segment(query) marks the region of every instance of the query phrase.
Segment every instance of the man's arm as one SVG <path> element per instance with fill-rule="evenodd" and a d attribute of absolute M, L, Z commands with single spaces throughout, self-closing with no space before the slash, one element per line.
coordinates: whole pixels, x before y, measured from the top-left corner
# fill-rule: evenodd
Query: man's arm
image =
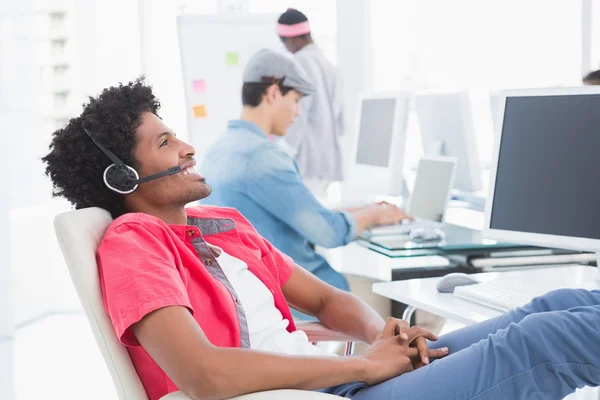
<path fill-rule="evenodd" d="M 306 186 L 295 169 L 293 160 L 286 155 L 270 149 L 254 154 L 248 165 L 248 173 L 249 179 L 245 182 L 244 193 L 264 208 L 270 213 L 289 226 L 311 243 L 327 248 L 332 248 L 344 245 L 353 240 L 359 234 L 374 225 L 387 225 L 395 223 L 409 217 L 398 207 L 385 203 L 376 203 L 351 212 L 335 212 L 323 206 Z"/>
<path fill-rule="evenodd" d="M 279 389 L 294 389 L 313 390 L 349 382 L 360 381 L 375 384 L 412 370 L 412 365 L 418 358 L 418 349 L 408 347 L 407 343 L 393 334 L 393 326 L 388 334 L 383 333 L 374 345 L 359 357 L 330 357 L 278 355 L 255 350 L 216 347 L 209 342 L 204 333 L 187 309 L 180 306 L 169 306 L 149 313 L 143 319 L 132 326 L 136 338 L 162 370 L 172 379 L 176 386 L 192 399 L 224 399 L 247 393 Z M 446 354 L 440 350 L 436 350 L 439 357 Z"/>
<path fill-rule="evenodd" d="M 270 148 L 254 153 L 248 164 L 247 171 L 248 178 L 245 182 L 244 193 L 271 214 L 297 232 L 304 238 L 313 244 L 328 248 L 337 247 L 346 244 L 354 239 L 356 235 L 354 218 L 349 213 L 332 211 L 322 205 L 304 184 L 298 173 L 293 160 L 287 154 Z"/>
<path fill-rule="evenodd" d="M 285 388 L 292 388 L 310 390 L 363 379 L 363 367 L 361 363 L 351 359 L 332 357 L 295 357 L 278 355 L 244 349 L 220 348 L 211 344 L 202 330 L 186 308 L 178 306 L 162 308 L 147 315 L 132 327 L 137 339 L 150 355 L 182 391 L 194 399 L 209 398 L 227 398 L 251 392 Z"/>
<path fill-rule="evenodd" d="M 362 340 L 367 343 L 372 343 L 381 332 L 385 324 L 384 320 L 360 298 L 350 293 L 339 290 L 327 284 L 297 265 L 293 271 L 291 276 L 282 288 L 284 294 L 290 305 L 303 312 L 313 315 L 328 328 Z"/>
<path fill-rule="evenodd" d="M 381 317 L 359 297 L 335 288 L 325 283 L 296 265 L 291 275 L 282 288 L 285 296 L 291 306 L 299 310 L 317 317 L 323 325 L 335 331 L 344 333 L 370 344 L 375 343 L 383 335 L 396 335 L 418 349 L 420 361 L 413 364 L 415 368 L 428 364 L 430 359 L 442 357 L 447 354 L 447 349 L 437 352 L 428 348 L 427 340 L 437 341 L 438 339 L 436 335 L 417 326 L 410 327 L 408 322 L 394 318 L 389 318 L 385 323 Z"/>

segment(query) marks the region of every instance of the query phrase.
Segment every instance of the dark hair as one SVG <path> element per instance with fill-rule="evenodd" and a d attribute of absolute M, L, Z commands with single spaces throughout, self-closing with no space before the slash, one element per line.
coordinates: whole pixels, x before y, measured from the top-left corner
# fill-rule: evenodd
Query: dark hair
<path fill-rule="evenodd" d="M 596 70 L 589 73 L 583 78 L 583 81 L 586 82 L 593 81 L 600 82 L 600 70 Z"/>
<path fill-rule="evenodd" d="M 160 107 L 160 103 L 155 97 L 150 86 L 145 84 L 143 76 L 134 81 L 105 89 L 95 98 L 90 97 L 88 103 L 83 105 L 83 111 L 79 117 L 71 119 L 67 125 L 53 133 L 52 141 L 49 147 L 50 151 L 42 160 L 46 165 L 46 175 L 50 177 L 53 183 L 53 196 L 63 196 L 78 209 L 96 206 L 108 210 L 114 219 L 127 212 L 124 202 L 124 196 L 114 192 L 105 186 L 103 178 L 104 171 L 112 162 L 94 143 L 83 130 L 84 126 L 103 145 L 111 151 L 126 164 L 136 169 L 140 168 L 140 163 L 134 158 L 133 153 L 137 143 L 136 130 L 140 124 L 140 119 L 143 112 L 150 112 L 156 115 Z"/>
<path fill-rule="evenodd" d="M 279 24 L 288 25 L 292 25 L 308 21 L 308 19 L 305 14 L 295 9 L 289 8 L 279 17 L 278 22 Z"/>
<path fill-rule="evenodd" d="M 264 82 L 256 83 L 244 83 L 242 87 L 242 104 L 245 106 L 256 107 L 260 105 L 263 97 L 266 93 L 268 88 L 274 84 L 278 84 L 281 94 L 285 95 L 294 88 L 286 86 L 282 82 L 286 79 L 263 78 Z"/>
<path fill-rule="evenodd" d="M 290 8 L 281 15 L 278 20 L 278 24 L 289 25 L 293 25 L 304 22 L 309 21 L 305 14 L 295 9 Z M 306 40 L 312 40 L 312 35 L 309 33 L 294 37 L 294 38 L 298 38 Z M 281 40 L 284 41 L 290 38 L 286 37 L 281 37 Z"/>

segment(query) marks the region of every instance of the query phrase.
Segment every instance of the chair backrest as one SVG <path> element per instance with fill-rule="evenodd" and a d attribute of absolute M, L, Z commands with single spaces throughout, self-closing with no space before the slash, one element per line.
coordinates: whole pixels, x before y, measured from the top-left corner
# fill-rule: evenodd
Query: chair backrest
<path fill-rule="evenodd" d="M 120 400 L 147 400 L 148 398 L 126 349 L 119 341 L 108 315 L 104 307 L 101 288 L 96 260 L 96 250 L 106 230 L 112 221 L 110 214 L 105 210 L 98 208 L 90 208 L 59 214 L 55 219 L 54 224 L 57 237 L 74 285 L 105 361 L 110 372 Z"/>

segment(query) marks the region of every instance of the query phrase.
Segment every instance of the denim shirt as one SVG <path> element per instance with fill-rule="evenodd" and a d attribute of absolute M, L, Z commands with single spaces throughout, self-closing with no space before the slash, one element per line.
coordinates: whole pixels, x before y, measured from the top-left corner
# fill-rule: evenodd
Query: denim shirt
<path fill-rule="evenodd" d="M 348 290 L 348 284 L 345 278 L 331 267 L 323 257 L 315 252 L 314 245 L 330 248 L 346 245 L 356 237 L 356 221 L 350 213 L 332 211 L 324 207 L 303 183 L 296 162 L 274 142 L 256 125 L 250 122 L 241 120 L 234 120 L 229 122 L 226 133 L 213 145 L 207 150 L 200 170 L 213 190 L 211 195 L 202 201 L 203 204 L 234 207 L 253 224 L 257 231 L 277 248 L 292 258 L 296 263 L 326 282 L 342 290 Z"/>

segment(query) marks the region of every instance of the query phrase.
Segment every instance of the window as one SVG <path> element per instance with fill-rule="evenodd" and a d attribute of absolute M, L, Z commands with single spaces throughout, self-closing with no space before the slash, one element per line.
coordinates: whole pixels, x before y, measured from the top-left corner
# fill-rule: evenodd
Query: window
<path fill-rule="evenodd" d="M 473 89 L 473 110 L 481 160 L 488 164 L 492 157 L 493 138 L 489 102 L 489 90 L 519 88 L 579 85 L 581 78 L 581 3 L 573 0 L 512 0 L 492 1 L 470 0 L 400 0 L 396 1 L 372 0 L 373 87 L 378 91 L 434 89 Z M 408 151 L 409 161 L 415 164 L 422 150 L 415 116 L 410 118 Z"/>

